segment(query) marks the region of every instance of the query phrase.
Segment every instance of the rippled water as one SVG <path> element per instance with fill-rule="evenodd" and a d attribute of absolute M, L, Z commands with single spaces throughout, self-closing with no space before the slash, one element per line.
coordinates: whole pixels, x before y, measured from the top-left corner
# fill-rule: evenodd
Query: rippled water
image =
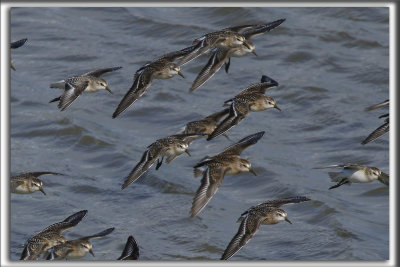
<path fill-rule="evenodd" d="M 43 177 L 47 194 L 11 195 L 10 258 L 17 261 L 22 251 L 21 245 L 35 233 L 79 210 L 88 209 L 88 214 L 78 226 L 64 234 L 68 238 L 75 238 L 113 227 L 117 228 L 110 236 L 92 241 L 97 260 L 112 260 L 119 257 L 128 235 L 134 235 L 140 246 L 140 260 L 214 260 L 219 258 L 238 228 L 236 220 L 244 210 L 262 201 L 296 195 L 307 195 L 313 201 L 284 207 L 293 223 L 263 226 L 250 242 L 235 255 L 231 260 L 385 260 L 389 258 L 389 189 L 378 182 L 327 189 L 332 185 L 326 171 L 311 169 L 316 166 L 350 162 L 362 162 L 389 172 L 389 142 L 386 136 L 364 146 L 359 143 L 383 122 L 377 118 L 387 110 L 364 112 L 365 107 L 389 98 L 389 8 L 131 8 L 12 8 L 11 13 L 11 41 L 28 38 L 25 46 L 11 52 L 17 71 L 11 73 L 11 170 L 13 174 L 30 171 L 56 171 L 67 175 Z M 218 192 L 197 218 L 189 219 L 190 204 L 201 180 L 193 178 L 192 167 L 200 158 L 217 153 L 233 142 L 221 137 L 209 142 L 198 139 L 190 148 L 192 157 L 183 154 L 169 165 L 164 165 L 156 172 L 153 167 L 148 174 L 121 192 L 120 187 L 124 179 L 138 161 L 146 147 L 157 139 L 174 133 L 189 121 L 199 119 L 220 109 L 223 102 L 250 84 L 257 83 L 263 73 L 276 79 L 281 85 L 269 91 L 283 111 L 271 110 L 251 114 L 239 125 L 227 132 L 233 141 L 263 129 L 267 132 L 257 144 L 244 152 L 243 156 L 249 158 L 259 175 L 245 174 L 226 177 Z M 272 32 L 253 38 L 258 55 L 232 59 L 229 75 L 220 71 L 202 87 L 191 94 L 187 93 L 191 83 L 206 62 L 208 57 L 201 57 L 182 67 L 185 79 L 178 76 L 168 80 L 155 80 L 146 95 L 115 120 L 110 116 L 132 83 L 133 74 L 141 65 L 166 53 L 188 46 L 192 40 L 208 32 L 234 25 L 269 22 L 281 18 L 287 20 Z M 105 91 L 79 97 L 66 111 L 61 112 L 49 101 L 61 93 L 48 87 L 50 83 L 95 69 L 113 66 L 124 67 L 106 77 L 114 96 Z M 94 260 L 90 254 L 82 260 Z"/>

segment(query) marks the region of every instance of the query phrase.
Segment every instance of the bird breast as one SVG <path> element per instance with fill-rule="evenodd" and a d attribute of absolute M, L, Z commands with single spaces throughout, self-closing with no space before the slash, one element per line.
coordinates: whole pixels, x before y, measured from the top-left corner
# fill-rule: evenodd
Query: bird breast
<path fill-rule="evenodd" d="M 359 170 L 351 174 L 351 176 L 349 176 L 349 181 L 355 183 L 367 183 L 376 180 L 378 177 L 371 175 L 366 175 L 364 171 L 365 170 Z"/>
<path fill-rule="evenodd" d="M 250 106 L 250 110 L 255 112 L 260 111 L 266 110 L 266 109 L 270 108 L 266 103 L 263 98 L 259 98 L 255 100 Z"/>

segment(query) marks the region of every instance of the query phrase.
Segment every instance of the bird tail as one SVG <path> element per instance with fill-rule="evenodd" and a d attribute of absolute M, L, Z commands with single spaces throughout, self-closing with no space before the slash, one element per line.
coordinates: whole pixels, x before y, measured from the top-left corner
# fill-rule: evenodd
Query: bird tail
<path fill-rule="evenodd" d="M 56 102 L 56 101 L 60 101 L 61 97 L 57 97 L 57 98 L 52 99 L 54 100 L 49 101 L 49 103 Z"/>

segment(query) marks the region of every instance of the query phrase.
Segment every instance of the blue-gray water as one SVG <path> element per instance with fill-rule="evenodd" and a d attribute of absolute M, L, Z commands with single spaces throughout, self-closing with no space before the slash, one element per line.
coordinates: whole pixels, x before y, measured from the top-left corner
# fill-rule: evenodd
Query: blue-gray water
<path fill-rule="evenodd" d="M 388 135 L 364 146 L 359 143 L 384 121 L 377 118 L 388 110 L 364 111 L 365 107 L 389 98 L 389 8 L 133 8 L 12 8 L 11 13 L 11 41 L 28 37 L 28 43 L 11 52 L 17 72 L 11 72 L 11 170 L 13 174 L 30 171 L 56 171 L 67 175 L 42 177 L 47 197 L 38 192 L 30 195 L 11 195 L 10 256 L 13 261 L 19 259 L 24 242 L 35 233 L 79 210 L 88 209 L 88 214 L 79 225 L 64 234 L 69 240 L 115 226 L 115 231 L 105 238 L 92 240 L 95 258 L 88 254 L 83 260 L 113 260 L 119 256 L 128 236 L 132 234 L 140 244 L 140 260 L 217 260 L 239 227 L 236 220 L 244 210 L 263 201 L 296 195 L 307 195 L 313 201 L 284 207 L 294 225 L 285 222 L 263 227 L 231 260 L 385 260 L 389 258 L 389 189 L 381 183 L 355 184 L 327 190 L 332 185 L 326 171 L 311 169 L 316 166 L 350 162 L 362 162 L 389 172 L 389 148 Z M 185 79 L 178 76 L 168 80 L 155 80 L 145 95 L 118 118 L 112 120 L 111 115 L 132 83 L 134 72 L 143 64 L 164 54 L 190 45 L 192 40 L 208 32 L 235 25 L 270 22 L 285 17 L 285 22 L 272 32 L 253 38 L 258 55 L 232 59 L 229 75 L 222 69 L 203 86 L 193 93 L 187 93 L 191 83 L 208 59 L 204 55 L 182 67 Z M 152 168 L 146 175 L 124 190 L 120 189 L 123 180 L 139 160 L 146 147 L 157 139 L 174 133 L 188 122 L 199 119 L 221 109 L 222 103 L 250 84 L 257 83 L 263 73 L 275 79 L 281 84 L 266 93 L 275 98 L 282 111 L 270 110 L 250 114 L 243 122 L 228 132 L 232 142 L 221 136 L 212 141 L 197 140 L 190 147 L 192 157 L 183 154 L 170 164 L 165 164 L 157 171 Z M 194 194 L 201 180 L 193 178 L 192 166 L 206 155 L 213 155 L 240 138 L 262 130 L 267 132 L 261 140 L 242 154 L 252 162 L 258 176 L 247 173 L 225 177 L 222 186 L 199 216 L 190 221 L 189 212 Z M 103 91 L 81 96 L 63 113 L 50 100 L 60 95 L 61 91 L 49 88 L 50 83 L 99 68 L 121 66 L 121 70 L 105 76 L 114 94 Z"/>

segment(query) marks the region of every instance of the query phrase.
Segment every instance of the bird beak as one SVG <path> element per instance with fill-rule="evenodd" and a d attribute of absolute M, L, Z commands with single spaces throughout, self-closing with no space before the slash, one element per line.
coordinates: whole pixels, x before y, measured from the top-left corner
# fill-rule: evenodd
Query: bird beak
<path fill-rule="evenodd" d="M 14 66 L 12 60 L 10 63 L 11 69 L 14 69 L 12 70 L 16 71 L 16 68 Z"/>
<path fill-rule="evenodd" d="M 42 187 L 40 187 L 39 191 L 41 191 L 45 196 L 46 194 Z"/>
<path fill-rule="evenodd" d="M 190 157 L 191 155 L 188 150 L 185 150 L 185 154 L 186 152 Z"/>
<path fill-rule="evenodd" d="M 275 104 L 274 108 L 278 109 L 280 111 L 282 110 Z"/>
<path fill-rule="evenodd" d="M 293 223 L 286 217 L 285 216 L 285 221 L 286 221 L 291 224 Z"/>
<path fill-rule="evenodd" d="M 253 170 L 255 169 L 250 168 L 249 171 L 250 172 L 253 174 L 255 175 L 253 176 L 257 176 L 257 173 Z"/>
<path fill-rule="evenodd" d="M 256 52 L 255 51 L 254 49 L 252 52 L 255 56 L 258 56 Z"/>
<path fill-rule="evenodd" d="M 184 78 L 185 78 L 182 72 L 180 71 L 178 71 L 178 75 L 179 75 Z"/>
<path fill-rule="evenodd" d="M 89 252 L 94 258 L 95 256 L 95 255 L 92 249 L 90 249 Z"/>
<path fill-rule="evenodd" d="M 105 89 L 111 93 L 112 95 L 113 93 L 109 87 L 107 85 Z"/>

